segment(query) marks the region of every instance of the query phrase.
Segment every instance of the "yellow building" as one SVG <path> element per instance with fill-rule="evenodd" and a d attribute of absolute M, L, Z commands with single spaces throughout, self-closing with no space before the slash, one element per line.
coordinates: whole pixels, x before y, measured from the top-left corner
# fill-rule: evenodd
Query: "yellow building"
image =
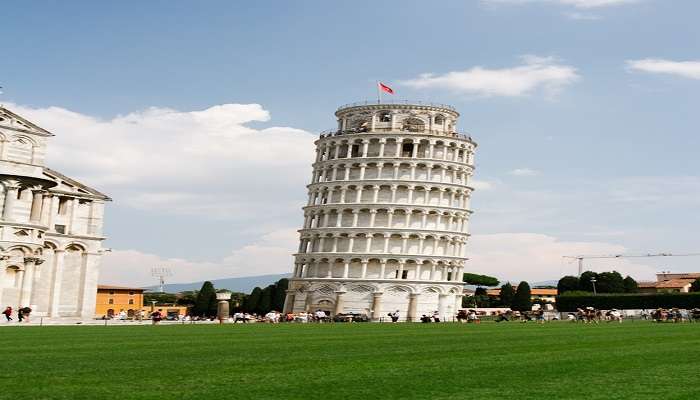
<path fill-rule="evenodd" d="M 97 290 L 95 315 L 99 318 L 104 316 L 109 317 L 118 315 L 122 310 L 126 312 L 128 317 L 136 317 L 139 310 L 143 309 L 143 295 L 144 289 L 109 285 L 98 285 Z"/>
<path fill-rule="evenodd" d="M 541 299 L 552 303 L 556 303 L 556 297 L 558 293 L 557 289 L 553 288 L 531 288 L 531 300 Z M 500 289 L 489 289 L 486 294 L 490 297 L 500 297 Z"/>

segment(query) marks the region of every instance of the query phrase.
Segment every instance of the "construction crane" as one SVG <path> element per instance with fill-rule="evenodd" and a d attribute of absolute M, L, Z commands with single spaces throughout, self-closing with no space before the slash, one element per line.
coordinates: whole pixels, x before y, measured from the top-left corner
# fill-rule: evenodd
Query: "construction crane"
<path fill-rule="evenodd" d="M 681 257 L 696 256 L 700 256 L 700 253 L 675 254 L 669 253 L 660 253 L 654 254 L 648 253 L 650 254 L 632 255 L 625 255 L 621 254 L 613 255 L 592 255 L 566 256 L 562 256 L 565 258 L 574 259 L 578 260 L 578 277 L 583 273 L 583 259 L 603 259 L 626 258 L 635 258 L 658 257 Z"/>

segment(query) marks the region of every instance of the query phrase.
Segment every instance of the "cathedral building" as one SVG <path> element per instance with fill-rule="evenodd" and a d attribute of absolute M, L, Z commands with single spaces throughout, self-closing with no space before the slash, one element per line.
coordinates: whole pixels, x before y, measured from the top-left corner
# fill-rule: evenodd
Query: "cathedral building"
<path fill-rule="evenodd" d="M 469 183 L 473 174 L 475 142 L 467 135 L 458 132 L 456 126 L 459 114 L 453 107 L 437 104 L 353 104 L 341 107 L 336 112 L 338 128 L 321 134 L 316 143 L 316 154 L 300 238 L 300 242 L 285 304 L 285 311 L 313 311 L 320 309 L 333 314 L 353 312 L 367 315 L 375 321 L 398 309 L 401 320 L 417 321 L 423 314 L 432 315 L 436 312 L 444 318 L 453 316 L 461 304 L 463 288 L 462 279 L 466 259 L 470 197 L 473 190 Z"/>
<path fill-rule="evenodd" d="M 104 204 L 111 199 L 102 193 L 45 166 L 44 161 L 48 142 L 53 134 L 0 106 L 0 305 L 3 309 L 7 306 L 32 308 L 32 315 L 54 318 L 75 318 L 82 319 L 94 317 L 98 275 L 104 237 L 102 233 Z"/>

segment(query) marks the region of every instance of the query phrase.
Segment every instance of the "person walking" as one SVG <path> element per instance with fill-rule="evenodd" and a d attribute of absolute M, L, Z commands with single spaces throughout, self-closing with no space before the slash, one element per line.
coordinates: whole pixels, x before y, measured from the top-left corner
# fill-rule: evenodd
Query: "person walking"
<path fill-rule="evenodd" d="M 151 315 L 153 325 L 157 325 L 162 319 L 162 309 L 158 309 L 158 310 L 153 312 Z"/>
<path fill-rule="evenodd" d="M 11 306 L 7 306 L 5 310 L 3 311 L 3 315 L 5 315 L 7 322 L 13 321 L 11 316 L 12 312 L 12 308 Z"/>
<path fill-rule="evenodd" d="M 24 310 L 22 306 L 20 305 L 18 308 L 17 313 L 18 321 L 19 323 L 23 322 L 24 316 Z"/>

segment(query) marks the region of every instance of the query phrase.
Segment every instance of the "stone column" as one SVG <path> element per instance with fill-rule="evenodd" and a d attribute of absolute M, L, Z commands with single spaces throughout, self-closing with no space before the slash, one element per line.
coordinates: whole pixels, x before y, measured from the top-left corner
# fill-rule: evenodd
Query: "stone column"
<path fill-rule="evenodd" d="M 350 263 L 346 261 L 347 262 L 344 262 L 343 278 L 347 279 L 349 276 L 349 271 Z"/>
<path fill-rule="evenodd" d="M 19 301 L 19 305 L 25 307 L 31 307 L 32 297 L 33 284 L 36 265 L 41 264 L 42 260 L 38 258 L 32 257 L 24 257 L 24 265 L 25 271 L 21 285 Z"/>
<path fill-rule="evenodd" d="M 305 302 L 304 309 L 306 312 L 310 312 L 311 311 L 312 301 L 312 292 L 307 290 L 306 292 L 305 290 Z"/>
<path fill-rule="evenodd" d="M 418 293 L 411 293 L 409 296 L 409 301 L 407 318 L 407 322 L 414 322 L 418 320 L 417 315 L 418 301 L 420 294 Z"/>
<path fill-rule="evenodd" d="M 38 189 L 34 188 L 36 189 L 32 189 L 33 196 L 32 200 L 30 216 L 30 222 L 35 223 L 40 223 L 41 219 L 42 210 L 43 202 L 43 195 L 44 191 L 42 189 Z"/>
<path fill-rule="evenodd" d="M 59 317 L 59 311 L 61 292 L 61 285 L 63 273 L 64 257 L 65 253 L 63 249 L 54 249 L 55 269 L 53 274 L 50 304 L 50 310 L 49 317 Z"/>
<path fill-rule="evenodd" d="M 228 319 L 230 314 L 229 309 L 229 301 L 231 297 L 231 292 L 227 291 L 224 291 L 216 293 L 216 297 L 218 302 L 217 307 L 217 318 L 220 324 L 224 323 L 224 321 Z"/>
<path fill-rule="evenodd" d="M 438 305 L 438 313 L 442 321 L 445 321 L 446 317 L 447 299 L 450 295 L 448 294 L 439 294 Z"/>
<path fill-rule="evenodd" d="M 19 182 L 12 180 L 8 181 L 4 181 L 5 189 L 5 200 L 3 212 L 3 216 L 2 216 L 5 221 L 14 221 L 14 212 L 15 204 L 17 199 L 19 188 Z"/>
<path fill-rule="evenodd" d="M 380 260 L 380 279 L 385 279 L 386 271 L 386 260 L 382 260 L 381 262 Z"/>
<path fill-rule="evenodd" d="M 335 304 L 334 315 L 338 314 L 343 313 L 344 307 L 344 296 L 345 292 L 343 291 L 336 291 L 336 300 Z"/>
<path fill-rule="evenodd" d="M 286 293 L 283 311 L 284 314 L 288 313 L 293 312 L 294 305 L 295 299 L 295 291 L 293 290 L 287 290 Z"/>
<path fill-rule="evenodd" d="M 69 234 L 77 234 L 77 228 L 78 210 L 79 202 L 78 198 L 73 198 L 69 200 L 70 204 L 69 208 L 70 210 L 68 228 L 67 230 Z"/>
<path fill-rule="evenodd" d="M 371 312 L 371 319 L 376 322 L 380 320 L 381 315 L 382 297 L 383 293 L 381 292 L 375 292 L 371 295 L 373 295 Z"/>
<path fill-rule="evenodd" d="M 361 263 L 361 278 L 364 279 L 366 278 L 368 262 L 367 260 L 363 260 Z"/>

